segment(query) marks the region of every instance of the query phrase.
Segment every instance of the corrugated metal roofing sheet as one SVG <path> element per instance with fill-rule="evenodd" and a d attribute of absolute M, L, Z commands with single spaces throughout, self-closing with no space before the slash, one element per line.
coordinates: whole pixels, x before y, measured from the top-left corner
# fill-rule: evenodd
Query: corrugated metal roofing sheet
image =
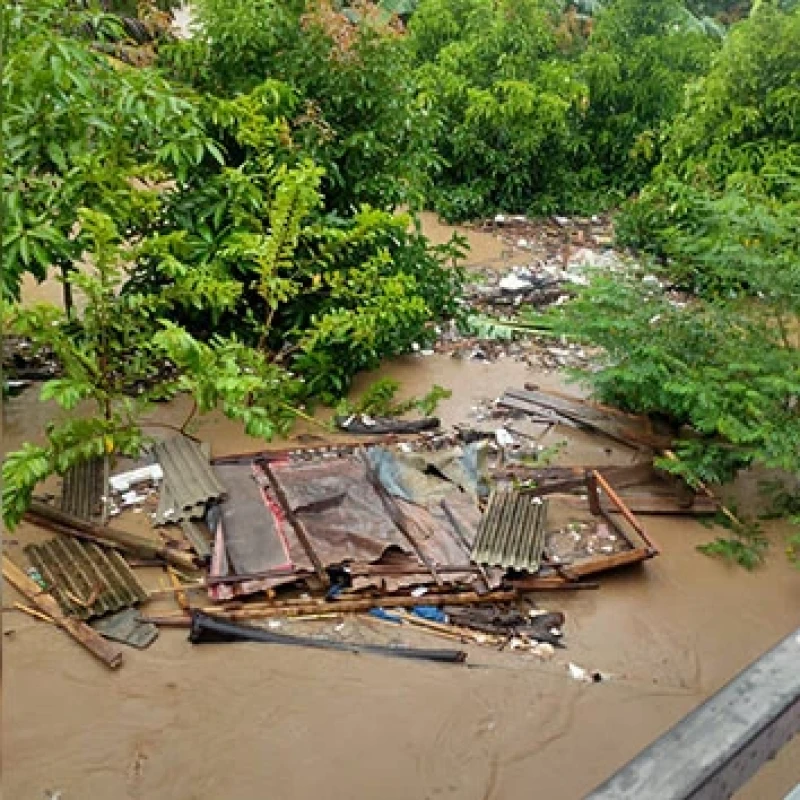
<path fill-rule="evenodd" d="M 154 524 L 158 525 L 201 517 L 208 502 L 219 499 L 225 495 L 225 491 L 209 462 L 208 455 L 200 445 L 187 437 L 179 436 L 156 444 L 153 448 L 153 455 L 163 469 L 164 475 L 158 511 L 157 510 Z"/>
<path fill-rule="evenodd" d="M 147 599 L 148 595 L 137 579 L 127 563 L 116 550 L 69 537 L 61 536 L 41 545 L 30 545 L 24 549 L 32 563 L 43 577 L 52 593 L 67 614 L 83 619 L 102 615 L 134 604 Z M 88 608 L 76 600 L 87 602 L 95 598 Z"/>
<path fill-rule="evenodd" d="M 103 483 L 103 458 L 95 458 L 88 461 L 78 463 L 67 471 L 64 476 L 60 505 L 62 511 L 78 518 L 90 521 L 100 516 L 101 510 L 101 498 L 106 492 Z"/>
<path fill-rule="evenodd" d="M 544 537 L 547 512 L 547 499 L 513 490 L 495 490 L 491 495 L 488 506 L 480 524 L 472 558 L 476 563 L 533 572 L 538 571 L 544 546 Z"/>

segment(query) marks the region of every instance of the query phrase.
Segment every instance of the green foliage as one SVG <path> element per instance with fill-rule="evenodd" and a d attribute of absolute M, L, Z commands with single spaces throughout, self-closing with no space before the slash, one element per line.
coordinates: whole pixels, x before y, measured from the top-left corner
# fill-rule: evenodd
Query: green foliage
<path fill-rule="evenodd" d="M 619 231 L 621 240 L 674 259 L 687 253 L 686 239 L 719 239 L 727 248 L 736 243 L 735 261 L 752 261 L 753 255 L 764 263 L 776 257 L 796 258 L 795 223 L 800 192 L 800 53 L 796 45 L 800 34 L 800 9 L 786 14 L 770 3 L 763 3 L 743 22 L 734 28 L 708 75 L 691 86 L 683 109 L 670 126 L 664 149 L 664 158 L 654 174 L 654 179 L 624 214 Z M 696 271 L 717 272 L 731 255 L 726 249 L 713 270 L 699 262 Z M 723 278 L 720 288 L 731 288 L 730 276 Z M 747 269 L 749 280 L 758 270 Z"/>
<path fill-rule="evenodd" d="M 84 403 L 92 405 L 96 416 L 71 418 L 47 426 L 45 446 L 26 445 L 16 453 L 9 454 L 3 465 L 3 518 L 6 525 L 14 528 L 29 503 L 36 483 L 53 473 L 61 474 L 80 461 L 99 456 L 138 455 L 144 439 L 139 419 L 150 404 L 184 391 L 190 393 L 200 414 L 219 408 L 227 417 L 241 421 L 249 435 L 267 438 L 286 430 L 296 415 L 291 405 L 298 385 L 282 368 L 270 363 L 265 354 L 232 339 L 215 336 L 209 344 L 198 342 L 181 328 L 157 317 L 169 309 L 166 296 L 120 290 L 140 249 L 125 244 L 109 215 L 83 209 L 79 214 L 80 230 L 77 239 L 80 254 L 92 268 L 70 274 L 68 279 L 81 295 L 79 318 L 69 318 L 64 311 L 51 306 L 13 309 L 10 323 L 15 333 L 31 338 L 34 345 L 49 348 L 61 364 L 63 375 L 42 385 L 41 400 L 52 400 L 66 410 L 74 410 Z M 206 306 L 213 307 L 214 297 L 198 297 Z"/>
<path fill-rule="evenodd" d="M 418 206 L 434 160 L 425 108 L 417 100 L 415 83 L 404 41 L 393 25 L 370 15 L 354 23 L 323 0 L 280 2 L 269 0 L 202 0 L 194 5 L 200 26 L 192 41 L 178 43 L 165 50 L 164 61 L 176 78 L 204 91 L 230 98 L 241 92 L 248 93 L 269 78 L 286 84 L 296 99 L 296 111 L 288 121 L 294 143 L 324 169 L 323 194 L 325 209 L 347 214 L 364 203 L 386 210 L 402 203 Z"/>
<path fill-rule="evenodd" d="M 800 363 L 795 349 L 783 347 L 780 332 L 758 308 L 745 302 L 737 305 L 699 300 L 677 304 L 654 283 L 642 283 L 639 276 L 623 282 L 618 278 L 600 278 L 560 311 L 558 327 L 605 349 L 607 361 L 603 367 L 587 377 L 602 400 L 638 412 L 668 417 L 675 424 L 687 426 L 694 432 L 676 447 L 680 461 L 663 465 L 693 482 L 717 482 L 728 479 L 740 468 L 755 461 L 792 471 L 800 471 L 800 423 L 791 398 L 800 394 Z"/>
<path fill-rule="evenodd" d="M 719 557 L 731 563 L 737 564 L 748 570 L 752 570 L 763 564 L 769 544 L 767 539 L 761 535 L 756 533 L 734 535 L 729 537 L 718 537 L 712 542 L 697 546 L 698 551 L 706 555 Z"/>
<path fill-rule="evenodd" d="M 419 68 L 421 95 L 437 124 L 436 148 L 444 162 L 431 197 L 434 206 L 448 219 L 471 218 L 500 208 L 524 211 L 536 204 L 539 208 L 553 207 L 552 193 L 566 172 L 566 165 L 580 147 L 574 135 L 573 120 L 586 100 L 586 86 L 559 54 L 551 5 L 533 0 L 514 2 L 483 0 L 423 0 L 410 22 L 411 43 Z"/>
<path fill-rule="evenodd" d="M 580 59 L 588 87 L 589 101 L 582 124 L 586 134 L 586 151 L 605 178 L 604 183 L 626 193 L 641 186 L 660 157 L 660 129 L 681 107 L 685 85 L 691 79 L 703 74 L 709 65 L 719 30 L 707 31 L 679 0 L 615 0 L 599 13 L 587 49 Z"/>
<path fill-rule="evenodd" d="M 4 152 L 2 179 L 2 210 L 4 221 L 0 288 L 6 297 L 17 297 L 20 277 L 27 270 L 42 280 L 51 264 L 68 270 L 79 256 L 79 244 L 74 235 L 79 207 L 112 213 L 119 227 L 135 235 L 151 227 L 158 218 L 158 200 L 151 186 L 153 181 L 180 180 L 205 157 L 209 144 L 193 106 L 175 93 L 155 71 L 129 69 L 99 53 L 75 37 L 82 23 L 93 18 L 76 4 L 37 0 L 21 0 L 3 5 L 4 55 L 2 78 L 2 133 Z"/>
<path fill-rule="evenodd" d="M 677 448 L 680 461 L 663 465 L 693 482 L 723 482 L 744 466 L 756 462 L 798 473 L 800 468 L 800 419 L 795 408 L 800 391 L 800 362 L 795 333 L 800 304 L 800 235 L 797 223 L 800 200 L 799 80 L 800 76 L 800 10 L 785 14 L 774 4 L 761 4 L 731 32 L 708 75 L 690 87 L 683 110 L 667 130 L 661 163 L 638 199 L 629 204 L 616 230 L 621 239 L 656 253 L 660 262 L 650 266 L 666 288 L 639 275 L 597 281 L 565 311 L 560 325 L 605 348 L 609 362 L 589 379 L 601 397 L 634 410 L 666 416 L 691 430 Z M 676 286 L 693 293 L 678 304 L 671 289 Z"/>
<path fill-rule="evenodd" d="M 679 109 L 687 80 L 705 73 L 722 30 L 716 23 L 696 19 L 679 0 L 616 0 L 610 3 L 559 4 L 545 0 L 504 1 L 482 0 L 423 0 L 410 21 L 411 45 L 417 62 L 422 98 L 429 106 L 437 127 L 436 149 L 444 162 L 429 200 L 448 219 L 465 219 L 499 210 L 549 212 L 554 210 L 595 208 L 615 203 L 644 181 L 658 158 L 661 126 Z"/>
<path fill-rule="evenodd" d="M 194 401 L 193 411 L 184 424 L 185 430 L 195 413 L 207 413 L 219 408 L 228 418 L 242 422 L 248 435 L 268 440 L 279 434 L 287 433 L 298 414 L 289 402 L 297 395 L 298 384 L 282 369 L 270 363 L 264 354 L 237 341 L 216 336 L 207 344 L 198 341 L 183 329 L 167 321 L 162 321 L 163 328 L 154 336 L 154 342 L 181 371 L 175 388 L 191 395 Z"/>

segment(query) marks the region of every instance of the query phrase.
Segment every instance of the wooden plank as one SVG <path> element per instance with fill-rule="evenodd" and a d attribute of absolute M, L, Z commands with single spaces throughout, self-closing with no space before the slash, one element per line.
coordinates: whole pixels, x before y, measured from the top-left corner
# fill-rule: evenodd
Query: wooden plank
<path fill-rule="evenodd" d="M 235 620 L 304 616 L 311 614 L 334 612 L 339 613 L 368 611 L 374 608 L 405 608 L 421 605 L 473 605 L 511 602 L 519 598 L 516 589 L 478 594 L 473 592 L 453 593 L 428 593 L 420 597 L 404 595 L 392 595 L 336 601 L 315 600 L 292 603 L 252 603 L 233 608 L 222 606 L 212 606 L 196 609 L 205 613 Z M 160 615 L 157 620 L 184 620 L 188 623 L 189 617 L 182 613 Z"/>
<path fill-rule="evenodd" d="M 2 572 L 5 579 L 35 605 L 38 610 L 49 617 L 70 636 L 110 668 L 118 668 L 122 663 L 122 649 L 105 639 L 83 622 L 66 616 L 55 599 L 24 573 L 17 565 L 4 555 Z"/>
<path fill-rule="evenodd" d="M 636 449 L 643 446 L 661 450 L 671 447 L 673 437 L 655 433 L 647 418 L 628 415 L 621 412 L 614 413 L 580 400 L 538 391 L 508 389 L 500 399 L 499 405 L 535 414 L 541 413 L 542 408 L 550 409 L 567 422 L 602 433 L 610 438 Z"/>
<path fill-rule="evenodd" d="M 623 566 L 641 562 L 650 558 L 655 554 L 647 548 L 635 548 L 622 552 L 600 557 L 600 556 L 578 562 L 570 563 L 570 571 L 580 577 L 596 574 Z"/>
<path fill-rule="evenodd" d="M 77 537 L 122 550 L 135 555 L 151 558 L 160 558 L 178 567 L 195 570 L 195 561 L 190 555 L 167 548 L 153 538 L 106 526 L 102 527 L 74 517 L 39 501 L 33 501 L 24 517 L 33 523 L 50 529 L 67 536 Z"/>
<path fill-rule="evenodd" d="M 626 520 L 634 529 L 653 552 L 656 556 L 659 551 L 657 547 L 651 540 L 641 524 L 627 507 L 617 493 L 599 471 L 593 469 L 592 474 L 596 480 L 599 487 L 607 496 Z"/>

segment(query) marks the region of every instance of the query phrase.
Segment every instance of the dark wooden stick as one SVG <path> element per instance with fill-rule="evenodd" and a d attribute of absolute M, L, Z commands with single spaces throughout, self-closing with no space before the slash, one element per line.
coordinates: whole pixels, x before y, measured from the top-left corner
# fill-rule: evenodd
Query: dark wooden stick
<path fill-rule="evenodd" d="M 270 604 L 250 604 L 241 608 L 229 610 L 220 606 L 214 606 L 198 609 L 204 613 L 235 620 L 304 616 L 326 612 L 342 613 L 364 611 L 379 607 L 388 608 L 404 608 L 420 605 L 473 605 L 493 603 L 511 602 L 518 598 L 518 593 L 514 590 L 490 592 L 482 595 L 471 592 L 448 594 L 436 594 L 432 593 L 419 597 L 405 595 L 363 598 L 349 601 L 313 601 L 288 605 Z M 188 625 L 189 617 L 181 612 L 154 617 L 142 617 L 142 621 L 152 621 L 158 624 L 165 624 L 162 620 L 182 620 Z"/>
<path fill-rule="evenodd" d="M 649 548 L 653 555 L 657 555 L 659 550 L 655 543 L 651 540 L 641 524 L 606 480 L 598 470 L 593 470 L 592 475 L 599 486 L 606 494 L 621 514 L 636 531 Z"/>
<path fill-rule="evenodd" d="M 35 524 L 46 527 L 64 535 L 85 539 L 135 555 L 148 558 L 160 558 L 181 568 L 194 570 L 196 566 L 192 556 L 165 547 L 151 538 L 108 526 L 102 527 L 80 519 L 39 501 L 33 501 L 24 517 Z"/>
<path fill-rule="evenodd" d="M 20 592 L 44 614 L 52 619 L 54 623 L 111 669 L 118 668 L 122 663 L 122 652 L 120 648 L 104 638 L 83 622 L 66 616 L 53 596 L 45 591 L 22 571 L 17 565 L 4 555 L 2 570 L 3 577 Z"/>

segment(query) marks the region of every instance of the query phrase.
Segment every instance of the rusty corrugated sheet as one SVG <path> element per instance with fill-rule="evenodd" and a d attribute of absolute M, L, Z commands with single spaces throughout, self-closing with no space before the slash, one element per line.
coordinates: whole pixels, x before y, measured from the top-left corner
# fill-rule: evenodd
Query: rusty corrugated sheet
<path fill-rule="evenodd" d="M 153 455 L 164 471 L 164 478 L 154 524 L 158 525 L 186 520 L 203 516 L 207 502 L 220 499 L 226 493 L 209 462 L 208 454 L 204 452 L 202 446 L 187 437 L 179 436 L 156 444 L 153 448 Z"/>
<path fill-rule="evenodd" d="M 491 495 L 488 506 L 480 524 L 472 558 L 476 563 L 533 572 L 538 570 L 544 546 L 547 509 L 548 500 L 513 490 L 495 490 Z"/>
<path fill-rule="evenodd" d="M 78 518 L 91 521 L 99 517 L 101 513 L 101 498 L 106 493 L 103 484 L 103 458 L 95 458 L 88 461 L 80 462 L 68 470 L 64 476 L 60 506 L 62 511 Z"/>
<path fill-rule="evenodd" d="M 41 545 L 30 545 L 25 548 L 25 552 L 44 579 L 52 593 L 67 614 L 84 619 L 98 616 L 130 606 L 147 599 L 148 595 L 118 551 L 70 537 L 60 536 Z M 94 597 L 94 601 L 88 608 L 77 600 L 87 602 Z"/>

